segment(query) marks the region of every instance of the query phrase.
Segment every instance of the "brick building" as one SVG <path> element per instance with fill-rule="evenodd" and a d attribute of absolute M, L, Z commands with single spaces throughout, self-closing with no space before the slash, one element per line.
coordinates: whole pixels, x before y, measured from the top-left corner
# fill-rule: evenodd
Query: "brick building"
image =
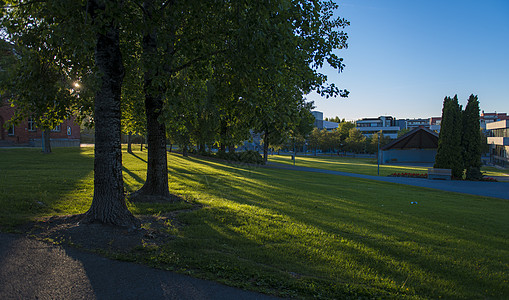
<path fill-rule="evenodd" d="M 42 134 L 41 129 L 37 128 L 35 122 L 30 118 L 21 122 L 20 124 L 6 128 L 4 125 L 11 119 L 14 114 L 14 109 L 7 100 L 0 100 L 3 103 L 0 103 L 0 146 L 30 146 L 37 147 L 41 146 Z M 50 133 L 51 145 L 52 147 L 79 146 L 80 142 L 80 126 L 72 119 L 64 120 L 60 125 L 55 127 Z"/>

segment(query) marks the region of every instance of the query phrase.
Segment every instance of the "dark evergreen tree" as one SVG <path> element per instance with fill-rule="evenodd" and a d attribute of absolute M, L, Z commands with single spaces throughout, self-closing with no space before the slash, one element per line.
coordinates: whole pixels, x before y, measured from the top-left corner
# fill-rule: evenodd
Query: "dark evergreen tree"
<path fill-rule="evenodd" d="M 453 98 L 445 97 L 443 106 L 441 128 L 439 136 L 439 143 L 434 168 L 444 168 L 452 170 L 452 176 L 455 178 L 462 178 L 463 174 L 462 145 L 462 129 L 461 106 L 459 105 L 457 96 L 456 94 Z"/>
<path fill-rule="evenodd" d="M 463 133 L 462 137 L 463 157 L 464 168 L 466 169 L 466 180 L 478 180 L 482 179 L 482 173 L 480 172 L 481 162 L 481 136 L 479 122 L 479 104 L 478 97 L 472 94 L 469 98 L 463 114 Z"/>

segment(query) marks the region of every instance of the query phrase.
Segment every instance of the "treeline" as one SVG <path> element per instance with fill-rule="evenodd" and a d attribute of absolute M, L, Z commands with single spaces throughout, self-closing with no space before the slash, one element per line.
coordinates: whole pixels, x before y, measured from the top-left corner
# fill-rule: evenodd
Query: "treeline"
<path fill-rule="evenodd" d="M 376 153 L 378 149 L 379 138 L 381 147 L 387 144 L 391 141 L 390 137 L 384 135 L 379 133 L 376 133 L 369 137 L 364 136 L 359 130 L 355 128 L 355 123 L 342 121 L 344 122 L 339 123 L 339 127 L 329 131 L 325 129 L 320 130 L 315 127 L 306 139 L 289 140 L 286 144 L 279 145 L 279 148 L 290 150 L 292 150 L 294 146 L 302 151 L 305 147 L 307 151 L 313 151 L 315 155 L 319 152 L 336 153 L 346 152 L 357 153 Z"/>
<path fill-rule="evenodd" d="M 146 135 L 148 148 L 146 184 L 132 196 L 131 201 L 173 201 L 168 185 L 167 140 L 183 145 L 197 145 L 200 150 L 216 145 L 222 153 L 249 137 L 250 129 L 263 134 L 265 160 L 269 144 L 276 145 L 289 138 L 297 138 L 308 130 L 311 104 L 304 102 L 304 96 L 313 90 L 326 97 L 347 96 L 348 92 L 328 83 L 326 75 L 319 72 L 325 64 L 341 72 L 344 68 L 343 59 L 337 56 L 337 50 L 347 47 L 347 34 L 342 31 L 350 23 L 336 14 L 337 5 L 333 1 L 281 0 L 267 2 L 253 1 L 234 1 L 98 0 L 58 1 L 10 1 L 0 8 L 2 38 L 12 54 L 2 67 L 1 90 L 11 96 L 11 103 L 18 108 L 13 123 L 30 115 L 42 129 L 50 129 L 73 114 L 87 120 L 95 129 L 94 197 L 83 222 L 99 222 L 127 226 L 140 225 L 126 207 L 122 176 L 121 132 Z"/>

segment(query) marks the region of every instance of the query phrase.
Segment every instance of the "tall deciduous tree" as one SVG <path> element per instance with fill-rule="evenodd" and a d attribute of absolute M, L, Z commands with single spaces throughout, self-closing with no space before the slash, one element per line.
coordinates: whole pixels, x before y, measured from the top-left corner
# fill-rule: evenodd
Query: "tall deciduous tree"
<path fill-rule="evenodd" d="M 126 226 L 135 226 L 139 224 L 127 208 L 124 197 L 120 140 L 120 102 L 122 82 L 124 72 L 119 45 L 119 23 L 118 16 L 122 14 L 123 1 L 96 0 L 82 1 L 10 1 L 7 16 L 1 21 L 8 34 L 8 38 L 34 53 L 45 62 L 50 60 L 64 78 L 79 80 L 79 84 L 85 86 L 87 91 L 95 91 L 94 104 L 90 105 L 87 97 L 81 97 L 84 91 L 80 89 L 80 97 L 73 99 L 81 105 L 75 113 L 86 113 L 86 108 L 95 107 L 93 118 L 96 128 L 96 136 L 94 170 L 94 195 L 91 206 L 84 216 L 83 222 L 98 222 Z"/>
<path fill-rule="evenodd" d="M 126 226 L 138 226 L 139 222 L 131 213 L 126 206 L 122 173 L 121 132 L 121 107 L 120 103 L 122 83 L 124 76 L 124 69 L 120 47 L 120 40 L 118 22 L 114 17 L 117 12 L 122 10 L 123 1 L 89 0 L 87 4 L 92 21 L 97 31 L 95 45 L 95 62 L 100 78 L 99 88 L 95 96 L 95 148 L 94 171 L 94 196 L 91 206 L 85 215 L 84 222 L 98 222 Z"/>
<path fill-rule="evenodd" d="M 314 154 L 316 157 L 317 153 L 317 150 L 319 147 L 320 146 L 321 132 L 316 126 L 311 132 L 308 138 L 308 145 L 314 149 Z"/>
<path fill-rule="evenodd" d="M 144 185 L 133 196 L 133 200 L 139 200 L 153 198 L 165 198 L 170 201 L 177 198 L 170 196 L 168 185 L 168 178 L 166 144 L 166 126 L 163 111 L 166 96 L 175 94 L 173 90 L 176 86 L 174 80 L 181 71 L 207 60 L 211 59 L 213 55 L 222 51 L 226 44 L 224 36 L 229 32 L 224 27 L 227 23 L 224 13 L 228 13 L 229 6 L 226 2 L 208 1 L 191 2 L 185 1 L 144 0 L 142 4 L 138 4 L 142 34 L 142 61 L 144 72 L 144 79 L 145 107 L 147 126 L 147 139 L 148 151 L 147 178 Z"/>
<path fill-rule="evenodd" d="M 349 151 L 357 153 L 364 152 L 366 149 L 366 138 L 361 132 L 361 131 L 355 128 L 353 128 L 349 130 L 349 134 L 347 138 L 345 140 L 345 148 L 348 152 Z"/>

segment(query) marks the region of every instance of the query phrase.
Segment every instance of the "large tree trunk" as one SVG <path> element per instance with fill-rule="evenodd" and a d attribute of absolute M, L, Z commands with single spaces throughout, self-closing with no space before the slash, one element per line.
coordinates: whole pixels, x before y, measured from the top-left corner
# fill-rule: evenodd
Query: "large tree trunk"
<path fill-rule="evenodd" d="M 168 182 L 167 151 L 166 150 L 166 132 L 165 125 L 159 122 L 158 118 L 162 109 L 162 99 L 159 97 L 152 97 L 149 92 L 146 95 L 145 102 L 147 118 L 147 140 L 148 150 L 147 173 L 146 181 L 142 188 L 135 193 L 133 200 L 140 199 L 137 197 L 149 196 L 166 197 L 170 197 Z"/>
<path fill-rule="evenodd" d="M 119 31 L 114 22 L 110 22 L 103 25 L 97 36 L 95 55 L 95 63 L 101 77 L 101 84 L 95 96 L 95 148 L 94 171 L 94 195 L 91 207 L 85 215 L 84 222 L 97 222 L 130 227 L 139 226 L 139 222 L 131 213 L 126 206 L 123 186 L 122 167 L 120 107 L 121 90 L 124 72 L 119 44 Z M 92 9 L 91 13 L 93 20 L 98 16 L 97 10 L 105 10 L 104 1 L 94 0 L 89 0 L 89 5 Z"/>
<path fill-rule="evenodd" d="M 127 146 L 127 152 L 132 154 L 132 132 L 130 132 L 128 133 Z"/>
<path fill-rule="evenodd" d="M 51 130 L 49 129 L 45 129 L 43 133 L 43 142 L 44 146 L 43 153 L 50 153 L 52 152 L 51 148 L 50 135 Z"/>
<path fill-rule="evenodd" d="M 149 68 L 145 72 L 144 84 L 145 104 L 147 123 L 147 141 L 148 151 L 147 174 L 146 181 L 142 188 L 135 193 L 132 198 L 135 201 L 151 201 L 151 198 L 155 200 L 160 200 L 164 198 L 171 200 L 169 191 L 166 143 L 166 129 L 165 124 L 160 122 L 159 118 L 163 110 L 162 91 L 158 88 L 154 87 L 152 83 L 154 77 L 158 74 Z M 144 35 L 142 44 L 145 61 L 151 61 L 151 58 L 157 56 L 157 42 L 155 33 L 148 32 Z M 146 17 L 150 20 L 153 7 L 152 1 L 145 1 L 144 5 L 146 13 Z"/>

